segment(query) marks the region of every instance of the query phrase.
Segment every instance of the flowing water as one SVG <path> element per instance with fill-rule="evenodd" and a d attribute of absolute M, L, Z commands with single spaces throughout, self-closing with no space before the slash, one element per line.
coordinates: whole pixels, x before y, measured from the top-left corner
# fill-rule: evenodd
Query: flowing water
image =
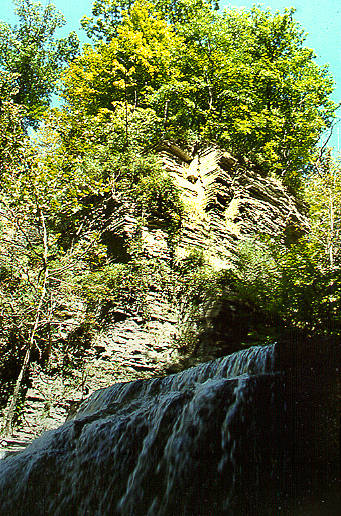
<path fill-rule="evenodd" d="M 42 435 L 20 454 L 0 461 L 0 515 L 97 515 L 130 516 L 255 516 L 281 514 L 281 505 L 284 494 L 288 460 L 286 448 L 287 438 L 286 399 L 284 375 L 275 371 L 275 346 L 259 346 L 236 353 L 167 377 L 119 384 L 95 392 L 82 404 L 74 417 L 59 428 Z"/>

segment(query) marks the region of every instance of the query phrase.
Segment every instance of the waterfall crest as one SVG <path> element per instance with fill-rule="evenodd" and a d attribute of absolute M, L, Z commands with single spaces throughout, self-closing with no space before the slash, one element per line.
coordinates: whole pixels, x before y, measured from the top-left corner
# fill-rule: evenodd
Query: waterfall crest
<path fill-rule="evenodd" d="M 285 418 L 286 407 L 283 374 L 274 371 L 275 358 L 275 346 L 257 346 L 167 377 L 119 384 L 95 392 L 81 405 L 74 417 L 59 428 L 44 434 L 21 453 L 16 456 L 0 461 L 0 513 L 8 515 L 26 514 L 29 506 L 31 515 L 60 514 L 136 516 L 251 515 L 272 514 L 281 488 L 277 472 L 285 469 L 286 457 L 284 447 L 286 429 Z M 264 506 L 264 490 L 269 494 Z"/>
<path fill-rule="evenodd" d="M 209 379 L 231 379 L 244 374 L 262 374 L 274 372 L 275 364 L 275 345 L 268 346 L 255 346 L 212 361 L 195 366 L 180 373 L 170 375 L 164 378 L 157 378 L 149 380 L 143 380 L 114 384 L 113 386 L 96 391 L 83 402 L 76 413 L 73 417 L 76 418 L 85 413 L 88 414 L 113 404 L 119 405 L 128 401 L 132 398 L 152 396 L 162 393 L 189 389 L 198 384 L 202 384 Z"/>

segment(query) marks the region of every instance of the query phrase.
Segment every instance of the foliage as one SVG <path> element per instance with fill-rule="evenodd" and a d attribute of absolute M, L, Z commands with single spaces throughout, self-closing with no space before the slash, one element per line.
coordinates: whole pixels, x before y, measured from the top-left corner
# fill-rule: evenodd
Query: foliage
<path fill-rule="evenodd" d="M 176 231 L 180 226 L 182 217 L 184 210 L 179 191 L 175 186 L 171 178 L 160 171 L 160 170 L 141 178 L 134 188 L 134 194 L 136 195 L 138 212 L 141 214 L 143 221 L 148 222 L 149 221 L 158 223 L 163 222 L 167 229 L 171 232 Z"/>
<path fill-rule="evenodd" d="M 183 319 L 191 326 L 194 325 L 199 333 L 203 328 L 201 327 L 209 323 L 209 319 L 214 318 L 214 314 L 218 314 L 222 305 L 227 302 L 232 301 L 234 294 L 230 287 L 233 274 L 231 270 L 224 270 L 216 271 L 210 266 L 202 252 L 193 250 L 188 256 L 177 262 L 175 271 L 179 274 L 177 279 L 178 287 L 175 294 L 177 297 Z"/>
<path fill-rule="evenodd" d="M 166 268 L 161 264 L 153 259 L 132 259 L 128 264 L 119 263 L 115 264 L 110 264 L 74 278 L 74 284 L 80 296 L 87 300 L 88 310 L 96 314 L 100 321 L 114 320 L 117 313 L 129 314 L 134 313 L 138 313 L 147 319 L 150 315 L 148 305 L 148 295 L 152 286 L 157 284 L 159 288 L 167 289 L 168 275 Z"/>
<path fill-rule="evenodd" d="M 122 22 L 117 29 L 117 36 L 107 44 L 101 44 L 94 49 L 88 46 L 82 55 L 71 64 L 64 77 L 64 96 L 70 106 L 77 109 L 85 110 L 90 114 L 97 113 L 100 108 L 115 110 L 124 102 L 127 117 L 137 108 L 152 108 L 148 99 L 151 94 L 165 83 L 174 82 L 178 72 L 174 62 L 177 57 L 175 49 L 180 45 L 182 40 L 175 33 L 172 27 L 167 24 L 151 4 L 141 0 L 134 4 L 129 14 L 124 14 Z"/>
<path fill-rule="evenodd" d="M 200 360 L 207 360 L 207 358 L 231 353 L 249 345 L 272 343 L 275 339 L 273 330 L 264 311 L 254 298 L 258 295 L 256 288 L 252 289 L 250 280 L 245 280 L 246 286 L 240 284 L 239 269 L 232 266 L 228 269 L 215 269 L 205 258 L 205 254 L 198 250 L 192 250 L 186 257 L 178 261 L 175 268 L 176 280 L 175 296 L 180 312 L 182 324 L 176 342 L 180 352 Z M 185 367 L 190 365 L 186 358 L 180 361 Z"/>
<path fill-rule="evenodd" d="M 12 26 L 0 21 L 0 69 L 4 71 L 15 75 L 16 92 L 13 99 L 18 105 L 23 105 L 28 109 L 24 121 L 26 126 L 37 127 L 40 118 L 50 103 L 51 95 L 56 90 L 56 82 L 59 78 L 61 67 L 72 59 L 78 50 L 78 39 L 75 33 L 71 33 L 67 38 L 56 39 L 54 35 L 57 29 L 65 24 L 64 17 L 58 12 L 53 4 L 49 4 L 45 7 L 38 3 L 34 3 L 30 0 L 16 0 L 16 13 L 18 17 L 18 25 Z"/>
<path fill-rule="evenodd" d="M 179 29 L 180 34 L 184 35 L 186 43 L 186 55 L 180 57 L 180 61 L 187 86 L 185 97 L 192 107 L 193 118 L 190 122 L 192 127 L 196 127 L 201 138 L 213 140 L 226 147 L 235 155 L 248 157 L 265 171 L 275 170 L 289 181 L 313 156 L 320 132 L 331 123 L 336 106 L 328 100 L 333 84 L 326 68 L 320 68 L 315 64 L 313 51 L 304 47 L 304 34 L 293 18 L 294 10 L 286 10 L 284 14 L 276 13 L 272 15 L 270 11 L 253 8 L 250 12 L 233 10 L 227 11 L 221 17 L 209 12 Z"/>
<path fill-rule="evenodd" d="M 105 1 L 97 2 L 94 10 L 99 16 L 97 23 L 89 21 L 85 23 L 92 34 L 98 33 L 103 40 L 107 29 L 107 44 L 102 41 L 93 48 L 87 47 L 83 54 L 71 64 L 64 77 L 65 100 L 72 109 L 85 110 L 90 114 L 97 114 L 102 107 L 114 111 L 124 104 L 127 139 L 128 140 L 128 116 L 138 108 L 153 110 L 160 138 L 169 138 L 188 145 L 213 140 L 237 156 L 251 158 L 265 173 L 275 171 L 296 187 L 299 183 L 299 172 L 315 158 L 319 136 L 332 122 L 336 106 L 329 98 L 333 88 L 333 82 L 327 68 L 316 65 L 314 52 L 304 46 L 305 35 L 293 17 L 295 10 L 285 10 L 283 14 L 254 8 L 250 11 L 232 9 L 218 15 L 209 4 L 189 2 L 189 14 L 184 19 L 165 16 L 164 3 L 151 4 L 141 0 L 128 5 Z M 121 14 L 112 20 L 117 8 Z M 108 28 L 109 18 L 115 29 Z M 102 13 L 107 22 L 100 21 Z"/>
<path fill-rule="evenodd" d="M 2 325 L 2 329 L 0 332 L 0 379 L 1 383 L 0 398 L 0 412 L 6 405 L 9 398 L 13 392 L 15 382 L 13 381 L 19 374 L 23 357 L 23 351 L 22 344 L 14 330 L 9 336 L 9 331 L 4 325 L 5 321 L 1 321 Z"/>
<path fill-rule="evenodd" d="M 23 108 L 13 102 L 13 98 L 16 92 L 16 75 L 0 71 L 0 174 L 1 182 L 7 183 L 11 178 L 11 174 L 14 168 L 20 170 L 22 166 L 25 143 L 25 137 L 23 133 L 22 124 L 24 113 Z"/>
<path fill-rule="evenodd" d="M 10 388 L 14 390 L 6 415 L 4 427 L 5 432 L 11 431 L 24 385 L 27 380 L 32 359 L 43 363 L 48 362 L 53 344 L 58 338 L 60 325 L 63 325 L 63 316 L 58 316 L 62 310 L 62 306 L 69 303 L 69 280 L 70 268 L 78 263 L 78 269 L 83 266 L 79 256 L 86 251 L 83 237 L 82 252 L 77 247 L 66 254 L 58 242 L 59 236 L 53 230 L 47 217 L 52 184 L 50 175 L 48 179 L 37 156 L 37 150 L 30 142 L 22 128 L 23 110 L 13 100 L 14 93 L 11 75 L 1 74 L 4 96 L 1 100 L 0 124 L 2 129 L 1 138 L 1 149 L 0 230 L 0 313 L 2 326 L 0 338 L 1 359 L 0 364 L 0 373 L 4 389 L 1 404 L 6 403 Z"/>
<path fill-rule="evenodd" d="M 323 156 L 316 163 L 314 172 L 306 180 L 305 196 L 309 204 L 312 228 L 310 239 L 315 245 L 324 251 L 324 258 L 329 268 L 340 267 L 341 227 L 341 172 L 340 159 L 333 159 L 330 150 Z"/>
<path fill-rule="evenodd" d="M 240 298 L 249 301 L 254 305 L 258 306 L 263 310 L 274 314 L 276 310 L 272 303 L 277 303 L 277 293 L 274 294 L 279 282 L 279 273 L 277 263 L 271 249 L 271 242 L 267 239 L 264 241 L 254 240 L 250 240 L 242 241 L 238 246 L 238 261 L 235 287 Z M 285 247 L 281 245 L 280 250 L 285 251 Z"/>
<path fill-rule="evenodd" d="M 117 34 L 118 28 L 126 12 L 130 10 L 135 3 L 130 0 L 95 0 L 92 5 L 92 17 L 84 16 L 81 21 L 82 26 L 86 32 L 87 36 L 95 40 L 104 40 L 107 42 L 111 41 Z M 175 23 L 182 23 L 195 18 L 197 14 L 203 10 L 208 8 L 210 4 L 203 0 L 156 0 L 153 4 L 158 12 L 160 12 L 165 19 Z M 218 2 L 213 2 L 214 9 L 218 9 Z"/>
<path fill-rule="evenodd" d="M 315 240 L 309 236 L 302 237 L 300 241 L 286 248 L 281 244 L 272 242 L 259 246 L 254 242 L 240 249 L 240 261 L 234 287 L 240 298 L 249 301 L 264 313 L 266 319 L 272 319 L 278 328 L 295 328 L 302 331 L 311 336 L 316 335 L 341 335 L 341 320 L 338 307 L 341 301 L 341 284 L 338 270 L 329 268 L 328 259 L 321 245 L 317 245 Z"/>
<path fill-rule="evenodd" d="M 273 338 L 281 339 L 286 330 L 296 329 L 310 336 L 323 335 L 341 336 L 341 320 L 339 310 L 341 301 L 340 262 L 340 223 L 341 219 L 340 174 L 340 164 L 328 154 L 317 162 L 315 174 L 306 179 L 305 200 L 309 202 L 311 230 L 296 242 L 286 245 L 279 239 L 274 239 L 267 235 L 241 242 L 238 247 L 239 260 L 236 269 L 224 275 L 220 278 L 198 260 L 193 272 L 192 266 L 188 267 L 190 280 L 185 289 L 191 304 L 197 304 L 201 308 L 210 298 L 216 303 L 225 298 L 231 301 L 236 300 L 250 306 L 250 319 L 252 310 L 257 313 L 263 324 L 261 331 L 263 339 L 266 332 Z"/>
<path fill-rule="evenodd" d="M 152 114 L 148 120 L 150 110 L 136 110 L 130 121 L 130 143 L 126 145 L 125 124 L 120 115 L 103 109 L 96 115 L 89 117 L 80 114 L 76 117 L 56 110 L 46 121 L 43 141 L 34 180 L 40 198 L 44 200 L 44 208 L 48 225 L 59 237 L 59 242 L 72 242 L 87 216 L 90 225 L 90 220 L 96 218 L 96 214 L 104 200 L 113 196 L 118 204 L 129 200 L 135 208 L 134 214 L 147 224 L 159 217 L 173 235 L 179 229 L 183 208 L 179 193 L 173 182 L 162 169 L 158 160 L 153 154 L 141 155 L 148 136 L 148 130 L 152 131 L 154 122 Z"/>

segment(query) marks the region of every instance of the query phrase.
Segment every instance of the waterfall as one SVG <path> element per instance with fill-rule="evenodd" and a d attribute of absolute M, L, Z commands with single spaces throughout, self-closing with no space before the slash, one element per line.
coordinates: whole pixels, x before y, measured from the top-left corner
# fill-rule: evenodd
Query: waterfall
<path fill-rule="evenodd" d="M 275 346 L 257 346 L 167 377 L 116 384 L 111 387 L 97 391 L 82 403 L 74 417 L 55 430 L 45 433 L 18 455 L 0 461 L 0 513 L 8 515 L 44 515 L 185 516 L 255 516 L 280 514 L 287 464 L 287 431 L 285 383 L 283 374 L 275 370 Z"/>
<path fill-rule="evenodd" d="M 126 383 L 118 383 L 108 388 L 101 389 L 96 391 L 85 400 L 80 406 L 75 417 L 85 413 L 89 414 L 112 404 L 118 405 L 129 401 L 132 396 L 134 399 L 138 396 L 143 398 L 173 391 L 181 391 L 192 388 L 196 385 L 205 383 L 209 379 L 230 379 L 245 374 L 252 374 L 273 373 L 275 365 L 275 345 L 270 346 L 255 346 L 232 354 L 228 356 L 205 363 L 199 365 L 186 370 L 180 373 L 174 374 L 164 378 L 158 378 L 146 381 L 147 380 L 134 381 Z"/>

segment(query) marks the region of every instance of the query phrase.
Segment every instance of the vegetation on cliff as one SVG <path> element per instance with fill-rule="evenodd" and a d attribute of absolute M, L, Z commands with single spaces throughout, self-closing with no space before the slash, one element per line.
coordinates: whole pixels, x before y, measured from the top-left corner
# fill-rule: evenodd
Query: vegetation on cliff
<path fill-rule="evenodd" d="M 0 178 L 0 277 L 1 305 L 0 378 L 2 385 L 0 404 L 4 406 L 14 388 L 14 395 L 6 418 L 6 431 L 11 429 L 22 383 L 27 380 L 30 362 L 36 360 L 48 368 L 51 354 L 66 345 L 59 331 L 71 318 L 70 330 L 74 330 L 81 320 L 86 331 L 93 332 L 115 305 L 143 313 L 147 308 L 146 297 L 154 282 L 163 282 L 166 295 L 178 297 L 197 322 L 198 306 L 218 298 L 229 304 L 237 302 L 252 306 L 264 323 L 263 334 L 273 337 L 274 326 L 300 329 L 308 335 L 341 335 L 339 262 L 341 201 L 340 167 L 337 161 L 319 148 L 319 137 L 332 124 L 336 106 L 329 98 L 334 84 L 327 68 L 316 65 L 313 51 L 304 47 L 304 33 L 294 19 L 294 10 L 274 13 L 256 7 L 249 11 L 230 10 L 220 13 L 212 5 L 202 1 L 121 2 L 110 0 L 96 0 L 91 18 L 83 18 L 83 26 L 94 42 L 77 55 L 78 44 L 75 35 L 55 42 L 53 34 L 63 19 L 50 3 L 45 9 L 27 0 L 18 1 L 19 26 L 0 24 Z M 185 210 L 180 191 L 160 164 L 156 149 L 166 140 L 190 154 L 209 145 L 217 145 L 235 156 L 240 166 L 254 167 L 261 176 L 278 177 L 307 203 L 310 215 L 311 232 L 293 240 L 273 239 L 271 234 L 238 247 L 238 266 L 216 274 L 203 257 L 195 253 L 180 262 L 172 255 L 167 266 L 145 256 L 140 235 L 143 227 L 162 227 L 167 234 L 170 250 L 174 250 Z M 114 213 L 126 214 L 138 221 L 129 244 L 109 239 L 108 218 Z M 62 107 L 47 108 L 58 78 L 58 88 L 64 100 Z M 39 138 L 35 143 L 27 137 L 27 126 L 39 127 Z M 177 292 L 166 291 L 173 280 L 179 285 Z"/>

